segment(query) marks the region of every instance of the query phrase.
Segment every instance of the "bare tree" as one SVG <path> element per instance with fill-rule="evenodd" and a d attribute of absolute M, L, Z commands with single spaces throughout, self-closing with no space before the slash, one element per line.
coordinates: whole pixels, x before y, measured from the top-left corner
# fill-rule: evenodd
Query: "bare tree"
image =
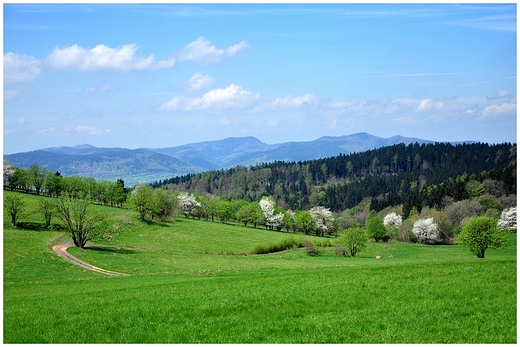
<path fill-rule="evenodd" d="M 84 248 L 87 242 L 95 236 L 97 232 L 97 228 L 102 219 L 102 216 L 95 214 L 89 209 L 90 201 L 85 199 L 59 198 L 56 203 L 56 209 L 58 218 L 62 221 L 65 228 L 71 235 L 72 238 L 75 245 L 80 248 Z"/>

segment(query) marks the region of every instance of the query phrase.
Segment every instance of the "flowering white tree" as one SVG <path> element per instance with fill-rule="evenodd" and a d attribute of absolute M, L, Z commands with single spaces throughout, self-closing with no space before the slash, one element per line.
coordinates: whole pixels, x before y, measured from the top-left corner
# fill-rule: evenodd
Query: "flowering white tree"
<path fill-rule="evenodd" d="M 179 206 L 183 212 L 183 213 L 186 217 L 193 216 L 197 213 L 197 209 L 201 207 L 201 204 L 196 199 L 193 195 L 185 192 L 181 192 L 178 197 L 179 201 Z"/>
<path fill-rule="evenodd" d="M 7 186 L 14 175 L 15 171 L 11 164 L 10 164 L 8 160 L 4 159 L 3 160 L 3 180 L 4 186 Z"/>
<path fill-rule="evenodd" d="M 384 217 L 383 224 L 386 226 L 395 227 L 399 228 L 402 224 L 402 217 L 394 212 L 391 212 Z"/>
<path fill-rule="evenodd" d="M 501 217 L 498 222 L 498 226 L 502 229 L 510 230 L 511 231 L 516 232 L 517 228 L 517 208 L 515 207 L 511 207 L 511 208 L 503 210 L 501 216 Z"/>
<path fill-rule="evenodd" d="M 419 242 L 429 244 L 433 244 L 438 243 L 442 241 L 438 228 L 433 218 L 429 218 L 425 219 L 420 219 L 415 222 L 412 231 L 417 238 Z"/>
<path fill-rule="evenodd" d="M 331 233 L 333 229 L 333 218 L 332 213 L 329 208 L 326 208 L 322 206 L 317 206 L 312 208 L 309 212 L 316 225 L 316 235 L 323 235 L 328 232 Z"/>
<path fill-rule="evenodd" d="M 275 228 L 279 230 L 282 229 L 284 216 L 282 212 L 277 214 L 275 212 L 275 202 L 269 198 L 263 198 L 260 202 L 260 206 L 262 210 L 265 220 L 265 224 L 267 228 L 271 229 Z"/>

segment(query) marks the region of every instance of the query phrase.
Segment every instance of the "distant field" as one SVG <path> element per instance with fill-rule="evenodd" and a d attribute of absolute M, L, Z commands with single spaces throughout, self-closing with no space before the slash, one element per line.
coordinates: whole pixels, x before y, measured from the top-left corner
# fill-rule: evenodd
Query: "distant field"
<path fill-rule="evenodd" d="M 428 246 L 395 242 L 384 244 L 369 243 L 369 248 L 356 259 L 335 255 L 333 247 L 319 247 L 320 256 L 308 256 L 303 248 L 267 255 L 246 255 L 257 245 L 291 237 L 298 238 L 304 236 L 231 225 L 180 218 L 175 222 L 140 223 L 132 211 L 96 206 L 99 212 L 111 214 L 120 221 L 123 232 L 105 247 L 94 246 L 85 250 L 70 248 L 70 253 L 101 268 L 131 274 L 124 277 L 113 277 L 89 271 L 67 263 L 49 250 L 64 234 L 59 232 L 16 229 L 9 226 L 9 219 L 4 214 L 4 343 L 516 343 L 516 234 L 511 234 L 510 246 L 501 250 L 489 250 L 484 259 L 478 259 L 461 246 Z M 35 223 L 41 218 L 34 214 L 25 218 Z M 29 196 L 30 206 L 40 197 Z"/>

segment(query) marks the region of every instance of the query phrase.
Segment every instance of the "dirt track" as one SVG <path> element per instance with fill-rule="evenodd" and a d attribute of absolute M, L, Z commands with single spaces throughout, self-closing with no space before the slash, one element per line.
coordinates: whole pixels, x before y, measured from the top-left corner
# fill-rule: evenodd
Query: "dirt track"
<path fill-rule="evenodd" d="M 83 261 L 67 252 L 67 248 L 74 246 L 71 240 L 66 241 L 52 247 L 52 249 L 57 255 L 61 257 L 65 260 L 75 265 L 77 265 L 89 270 L 98 272 L 114 276 L 128 276 L 128 274 L 125 274 L 103 269 L 97 267 Z"/>

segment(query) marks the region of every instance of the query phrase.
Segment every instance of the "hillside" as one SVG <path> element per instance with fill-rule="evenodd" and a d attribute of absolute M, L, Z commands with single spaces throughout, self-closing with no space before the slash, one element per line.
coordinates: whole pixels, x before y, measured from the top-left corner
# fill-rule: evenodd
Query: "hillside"
<path fill-rule="evenodd" d="M 338 212 L 353 207 L 368 198 L 373 209 L 380 210 L 388 206 L 404 204 L 405 216 L 413 206 L 420 210 L 424 204 L 431 206 L 439 205 L 443 196 L 451 196 L 455 201 L 467 198 L 466 183 L 471 180 L 482 181 L 487 178 L 501 182 L 505 194 L 516 194 L 516 146 L 509 143 L 493 145 L 479 143 L 454 145 L 447 143 L 423 144 L 414 143 L 409 145 L 399 144 L 357 153 L 307 161 L 265 163 L 250 167 L 241 166 L 226 170 L 214 170 L 197 174 L 191 174 L 155 182 L 154 186 L 166 186 L 170 189 L 211 195 L 230 200 L 243 199 L 247 201 L 259 201 L 262 196 L 272 196 L 278 204 L 287 209 L 299 210 L 318 205 L 322 205 Z"/>
<path fill-rule="evenodd" d="M 232 167 L 239 165 L 246 166 L 279 161 L 299 161 L 316 159 L 369 150 L 399 143 L 433 143 L 422 139 L 395 136 L 390 138 L 381 138 L 365 133 L 351 135 L 336 137 L 323 137 L 314 141 L 302 142 L 290 142 L 272 145 L 266 144 L 253 137 L 243 137 L 229 138 L 218 141 L 208 141 L 167 148 L 144 148 L 132 150 L 124 148 L 99 148 L 86 144 L 70 147 L 63 146 L 41 149 L 29 152 L 11 154 L 3 156 L 13 165 L 22 168 L 27 168 L 34 163 L 67 176 L 76 175 L 98 179 L 116 180 L 121 177 L 129 186 L 141 182 L 150 182 L 168 177 Z"/>

